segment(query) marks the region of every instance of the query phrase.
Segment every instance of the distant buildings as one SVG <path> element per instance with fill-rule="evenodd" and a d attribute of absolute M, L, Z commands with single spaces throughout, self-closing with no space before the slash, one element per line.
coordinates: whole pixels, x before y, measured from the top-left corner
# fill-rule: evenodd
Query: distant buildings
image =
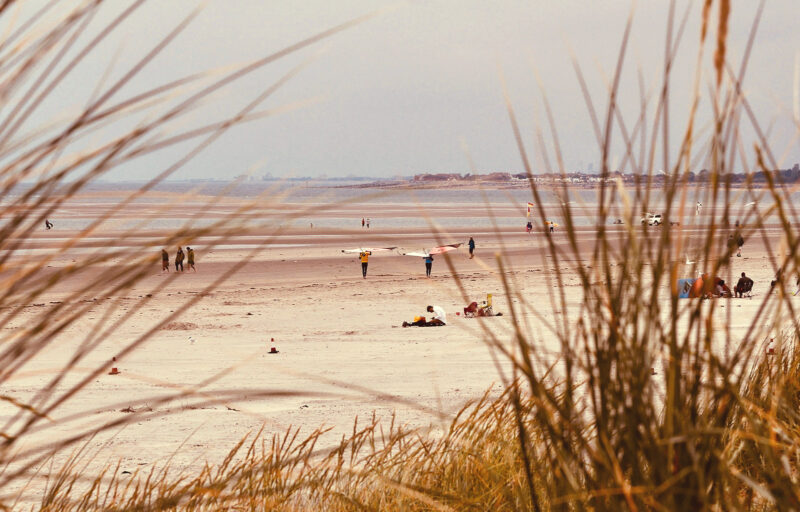
<path fill-rule="evenodd" d="M 625 173 L 617 170 L 608 173 L 605 177 L 599 174 L 579 172 L 534 174 L 529 178 L 538 184 L 560 184 L 564 183 L 594 185 L 604 182 L 609 183 L 619 181 L 632 184 L 649 179 L 656 183 L 662 183 L 673 178 L 669 172 L 662 170 L 654 171 L 650 176 L 639 173 Z M 418 184 L 452 182 L 466 183 L 473 182 L 510 183 L 527 181 L 529 176 L 525 173 L 493 172 L 488 174 L 429 173 L 417 174 L 413 176 L 412 181 Z M 739 184 L 743 183 L 760 184 L 767 183 L 769 176 L 777 184 L 800 183 L 800 164 L 795 164 L 791 169 L 764 172 L 760 171 L 748 174 L 740 173 L 727 173 L 718 178 L 723 183 Z M 681 179 L 688 183 L 707 183 L 710 179 L 710 172 L 705 168 L 696 173 L 691 171 L 681 175 Z"/>

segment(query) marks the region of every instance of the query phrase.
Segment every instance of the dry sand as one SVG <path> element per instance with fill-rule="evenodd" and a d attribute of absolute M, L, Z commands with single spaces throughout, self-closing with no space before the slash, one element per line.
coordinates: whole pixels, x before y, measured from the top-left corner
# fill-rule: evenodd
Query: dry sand
<path fill-rule="evenodd" d="M 480 327 L 484 324 L 505 343 L 511 343 L 511 318 L 496 255 L 506 258 L 506 275 L 546 320 L 565 313 L 575 319 L 583 291 L 569 261 L 557 263 L 566 273 L 567 312 L 553 311 L 547 298 L 548 277 L 554 267 L 537 234 L 525 235 L 523 219 L 518 230 L 472 232 L 468 226 L 452 229 L 438 241 L 464 242 L 473 235 L 477 244 L 476 259 L 468 260 L 466 245 L 448 257 L 472 301 L 494 293 L 495 309 L 506 316 L 477 320 L 455 316 L 466 304 L 443 256 L 435 260 L 432 279 L 425 279 L 423 260 L 392 253 L 372 255 L 367 279 L 363 279 L 356 255 L 340 253 L 342 248 L 394 245 L 409 251 L 438 244 L 430 229 L 286 229 L 233 276 L 207 294 L 200 293 L 265 239 L 266 231 L 228 240 L 223 247 L 207 250 L 210 239 L 196 240 L 197 273 L 162 273 L 158 264 L 130 292 L 111 296 L 80 295 L 72 307 L 90 306 L 86 313 L 4 387 L 3 393 L 25 402 L 61 368 L 98 324 L 119 318 L 143 305 L 57 386 L 62 390 L 96 367 L 119 367 L 120 375 L 102 374 L 51 416 L 56 422 L 28 440 L 27 447 L 57 439 L 87 426 L 129 417 L 130 423 L 90 441 L 91 450 L 101 450 L 91 468 L 120 459 L 122 470 L 144 470 L 170 462 L 177 469 L 191 469 L 206 460 L 217 461 L 242 437 L 263 427 L 266 435 L 296 427 L 306 434 L 322 426 L 333 430 L 324 438 L 331 444 L 374 413 L 386 421 L 395 413 L 399 423 L 422 428 L 440 425 L 463 406 L 491 389 L 498 390 L 510 367 L 504 360 L 497 363 Z M 756 282 L 754 299 L 719 301 L 718 310 L 736 308 L 731 326 L 735 334 L 746 330 L 773 276 L 764 247 L 754 240 L 747 243 L 744 257 L 735 259 L 731 274 L 747 271 Z M 64 280 L 4 328 L 7 335 L 64 301 L 92 275 Z M 75 234 L 57 227 L 53 231 L 39 231 L 4 271 L 23 263 L 24 255 L 44 254 Z M 112 229 L 98 231 L 73 251 L 56 257 L 43 274 L 55 272 L 98 247 L 107 247 L 118 234 Z M 446 328 L 401 328 L 401 323 L 423 313 L 427 304 L 441 305 L 449 314 Z M 192 307 L 155 332 L 139 349 L 111 364 L 123 347 L 188 302 Z M 202 389 L 202 396 L 158 404 L 158 398 L 181 389 Z M 520 320 L 540 339 L 548 340 L 547 333 L 530 313 Z M 144 246 L 163 233 L 142 230 L 134 241 Z M 412 206 L 394 205 L 404 216 L 423 215 Z M 579 244 L 590 244 L 595 234 L 589 229 L 580 233 Z M 58 420 L 86 411 L 94 411 L 66 424 Z M 14 408 L 4 403 L 0 412 L 6 420 Z M 104 265 L 126 264 L 123 257 Z M 150 410 L 166 414 L 146 418 Z M 280 353 L 268 354 L 273 345 Z"/>

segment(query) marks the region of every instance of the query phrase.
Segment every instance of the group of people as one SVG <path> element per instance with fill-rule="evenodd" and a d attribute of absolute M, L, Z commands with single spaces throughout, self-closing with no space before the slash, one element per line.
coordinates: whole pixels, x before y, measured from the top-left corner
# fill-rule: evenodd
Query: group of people
<path fill-rule="evenodd" d="M 362 276 L 365 280 L 367 276 L 369 257 L 373 253 L 370 251 L 363 251 L 359 253 L 359 260 L 361 264 L 362 272 Z M 425 263 L 426 273 L 426 277 L 431 277 L 432 265 L 435 257 L 431 254 L 428 254 L 423 257 Z M 468 243 L 469 253 L 469 258 L 474 259 L 474 252 L 476 245 L 474 240 L 471 236 Z"/>
<path fill-rule="evenodd" d="M 404 321 L 402 324 L 403 327 L 407 327 L 416 326 L 421 327 L 442 326 L 446 325 L 446 313 L 442 307 L 435 305 L 427 305 L 426 311 L 433 314 L 432 318 L 428 320 L 423 316 L 419 316 L 415 317 L 413 322 Z"/>
<path fill-rule="evenodd" d="M 184 260 L 186 260 L 188 269 L 196 272 L 195 263 L 195 257 L 194 250 L 190 247 L 187 246 L 186 254 L 180 246 L 175 256 L 175 269 L 177 273 L 179 271 L 184 272 Z M 162 248 L 162 272 L 165 271 L 169 272 L 169 256 L 167 250 Z"/>
<path fill-rule="evenodd" d="M 715 298 L 733 298 L 731 297 L 741 298 L 751 293 L 754 283 L 752 279 L 747 276 L 745 272 L 742 272 L 740 277 L 735 286 L 733 292 L 723 279 L 716 277 L 711 283 L 708 275 L 704 274 L 699 278 L 694 292 L 690 293 L 690 297 Z"/>
<path fill-rule="evenodd" d="M 370 218 L 362 218 L 361 221 L 362 228 L 370 228 Z"/>

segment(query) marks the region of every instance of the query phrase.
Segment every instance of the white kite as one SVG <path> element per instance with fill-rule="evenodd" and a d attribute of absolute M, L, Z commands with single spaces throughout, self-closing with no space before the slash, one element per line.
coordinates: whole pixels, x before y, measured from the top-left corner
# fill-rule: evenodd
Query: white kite
<path fill-rule="evenodd" d="M 396 249 L 398 247 L 394 247 L 376 248 L 362 248 L 346 249 L 341 251 L 344 253 L 358 253 L 369 252 L 369 253 L 385 251 L 391 251 Z"/>
<path fill-rule="evenodd" d="M 455 243 L 457 244 L 452 244 L 436 247 L 429 249 L 423 249 L 422 251 L 402 253 L 402 254 L 407 256 L 422 257 L 426 257 L 430 255 L 436 255 L 445 253 L 450 251 L 455 250 L 463 244 L 461 243 Z"/>

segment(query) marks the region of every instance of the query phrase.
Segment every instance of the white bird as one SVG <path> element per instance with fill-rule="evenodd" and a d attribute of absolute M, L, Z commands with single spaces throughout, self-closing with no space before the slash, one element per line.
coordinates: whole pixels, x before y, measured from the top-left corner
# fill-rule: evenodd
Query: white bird
<path fill-rule="evenodd" d="M 750 202 L 744 205 L 744 207 L 746 207 L 753 206 L 757 204 L 756 202 Z"/>
<path fill-rule="evenodd" d="M 190 343 L 190 344 L 194 344 L 196 340 L 194 338 L 190 336 L 188 339 Z"/>

